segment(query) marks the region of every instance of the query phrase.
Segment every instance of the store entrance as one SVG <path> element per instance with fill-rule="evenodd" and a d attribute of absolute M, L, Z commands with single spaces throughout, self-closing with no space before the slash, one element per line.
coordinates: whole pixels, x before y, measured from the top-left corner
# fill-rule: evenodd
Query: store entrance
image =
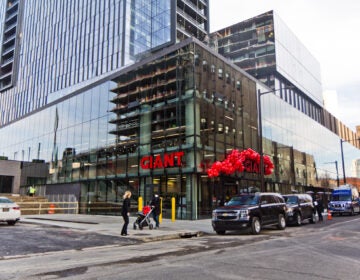
<path fill-rule="evenodd" d="M 155 193 L 159 194 L 162 200 L 162 210 L 163 218 L 171 218 L 171 204 L 172 198 L 175 198 L 176 206 L 175 204 L 176 213 L 176 219 L 185 219 L 187 214 L 186 209 L 186 182 L 185 178 L 187 177 L 177 174 L 172 175 L 160 176 L 154 176 L 152 179 L 153 184 L 149 184 L 145 185 L 144 194 L 144 203 L 149 203 Z"/>
<path fill-rule="evenodd" d="M 219 190 L 217 194 L 218 200 L 218 202 L 217 200 L 219 206 L 222 206 L 231 199 L 231 197 L 235 196 L 240 193 L 239 185 L 239 181 L 232 178 L 228 178 L 224 180 L 223 180 Z"/>
<path fill-rule="evenodd" d="M 208 191 L 212 194 L 211 201 L 210 205 L 212 209 L 223 205 L 227 202 L 234 196 L 239 195 L 243 193 L 250 193 L 260 191 L 256 185 L 257 181 L 255 180 L 246 180 L 237 178 L 227 177 L 223 176 L 217 180 L 207 184 L 213 187 Z M 206 182 L 202 182 L 202 184 L 205 188 L 204 183 Z"/>

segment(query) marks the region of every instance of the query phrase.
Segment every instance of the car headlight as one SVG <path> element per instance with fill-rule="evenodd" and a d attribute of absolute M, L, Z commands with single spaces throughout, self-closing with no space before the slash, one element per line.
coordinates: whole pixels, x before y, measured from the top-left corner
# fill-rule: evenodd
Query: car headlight
<path fill-rule="evenodd" d="M 217 214 L 214 210 L 212 213 L 212 218 L 215 219 L 217 218 Z"/>
<path fill-rule="evenodd" d="M 246 209 L 242 209 L 244 210 L 239 210 L 239 216 L 240 218 L 244 218 L 248 217 L 249 213 L 250 212 Z"/>
<path fill-rule="evenodd" d="M 288 215 L 292 215 L 293 213 L 293 208 L 287 208 L 286 211 Z"/>

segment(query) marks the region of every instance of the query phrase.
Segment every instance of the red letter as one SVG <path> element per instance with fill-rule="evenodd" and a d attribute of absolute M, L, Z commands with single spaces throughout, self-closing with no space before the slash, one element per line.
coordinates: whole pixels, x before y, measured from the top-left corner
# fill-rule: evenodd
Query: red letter
<path fill-rule="evenodd" d="M 164 167 L 173 167 L 174 165 L 174 153 L 170 154 L 166 154 L 168 153 L 164 154 Z"/>
<path fill-rule="evenodd" d="M 176 156 L 177 158 L 177 166 L 181 166 L 181 157 L 184 156 L 184 151 L 178 151 L 180 152 L 175 152 L 173 153 L 175 158 Z"/>
<path fill-rule="evenodd" d="M 151 164 L 150 159 L 152 157 L 148 156 L 145 156 L 141 159 L 140 164 L 141 168 L 144 169 L 149 169 L 150 167 L 149 165 Z"/>
<path fill-rule="evenodd" d="M 154 158 L 154 163 L 153 167 L 154 169 L 157 168 L 163 168 L 163 165 L 162 160 L 160 156 L 161 155 L 156 155 L 155 160 Z"/>

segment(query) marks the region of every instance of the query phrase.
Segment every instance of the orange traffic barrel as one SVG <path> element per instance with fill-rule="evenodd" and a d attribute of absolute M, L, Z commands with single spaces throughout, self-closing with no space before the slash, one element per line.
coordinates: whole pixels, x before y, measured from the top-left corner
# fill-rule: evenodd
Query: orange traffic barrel
<path fill-rule="evenodd" d="M 54 214 L 55 212 L 55 205 L 54 204 L 50 204 L 48 212 L 48 214 Z"/>
<path fill-rule="evenodd" d="M 332 215 L 330 210 L 328 210 L 327 213 L 327 220 L 332 220 Z"/>

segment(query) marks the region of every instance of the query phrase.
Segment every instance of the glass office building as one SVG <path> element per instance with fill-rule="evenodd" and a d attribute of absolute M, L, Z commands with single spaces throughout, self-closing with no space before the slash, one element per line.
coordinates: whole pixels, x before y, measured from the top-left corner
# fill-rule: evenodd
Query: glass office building
<path fill-rule="evenodd" d="M 66 33 L 67 27 L 95 12 L 93 27 L 113 19 L 118 30 L 128 30 L 120 27 L 124 22 L 145 25 L 151 17 L 135 13 L 124 13 L 125 17 L 119 20 L 123 8 L 137 7 L 162 1 L 80 1 L 35 1 L 43 4 L 35 9 L 26 1 L 2 1 L 2 8 L 8 13 L 2 20 L 8 21 L 13 16 L 26 14 L 16 32 L 21 32 L 20 42 L 14 43 L 13 48 L 19 47 L 19 59 L 13 65 L 18 77 L 10 87 L 1 91 L 0 161 L 36 163 L 45 173 L 23 170 L 35 166 L 30 164 L 21 164 L 23 173 L 33 173 L 31 180 L 12 188 L 13 193 L 24 193 L 27 186 L 34 184 L 48 194 L 72 194 L 78 199 L 80 213 L 117 214 L 124 190 L 131 189 L 135 201 L 140 195 L 146 203 L 155 191 L 163 197 L 163 213 L 165 218 L 170 218 L 170 201 L 174 196 L 176 203 L 176 214 L 178 219 L 193 219 L 208 218 L 221 197 L 229 196 L 251 188 L 287 193 L 292 191 L 325 190 L 334 186 L 336 176 L 335 167 L 327 162 L 341 161 L 339 136 L 274 94 L 262 94 L 262 140 L 259 135 L 257 94 L 271 89 L 197 39 L 181 37 L 195 35 L 205 39 L 207 1 L 176 1 L 168 1 L 172 5 L 148 10 L 161 15 L 157 27 L 148 25 L 154 36 L 146 36 L 142 29 L 130 28 L 125 40 L 116 39 L 112 47 L 127 49 L 114 56 L 108 45 L 102 42 L 107 35 L 118 33 L 90 30 L 85 19 L 83 35 L 93 41 L 82 46 L 76 34 L 83 34 L 77 27 Z M 259 152 L 261 145 L 265 154 L 270 156 L 275 165 L 274 174 L 266 176 L 263 187 L 258 173 L 244 172 L 210 179 L 206 172 L 214 161 L 223 159 L 232 148 L 241 150 L 249 148 Z M 352 159 L 360 157 L 359 150 L 344 141 L 345 168 L 350 168 Z M 176 15 L 176 27 L 168 29 L 175 35 L 161 36 L 160 26 L 168 30 L 165 23 L 168 16 L 167 7 Z M 58 30 L 47 33 L 39 22 L 34 31 L 26 23 L 31 17 L 41 22 L 49 19 L 49 26 Z M 116 17 L 96 16 L 100 12 L 120 13 Z M 64 23 L 59 19 L 68 14 L 77 16 Z M 96 64 L 97 74 L 90 76 L 90 63 Z M 49 16 L 40 17 L 36 10 L 49 11 Z M 19 5 L 16 14 L 9 14 L 14 5 Z M 33 42 L 28 32 L 34 32 L 32 37 L 40 36 Z M 194 28 L 195 21 L 189 18 L 198 19 L 198 29 Z M 178 43 L 165 43 L 172 38 Z M 102 43 L 94 49 L 94 41 Z M 57 38 L 49 34 L 64 34 Z M 43 92 L 44 100 L 38 101 Z M 6 183 L 12 179 L 6 175 Z M 0 194 L 3 189 L 0 179 Z M 106 57 L 94 60 L 94 51 L 97 58 Z M 184 24 L 184 15 L 188 23 Z"/>
<path fill-rule="evenodd" d="M 178 219 L 208 218 L 219 197 L 235 194 L 250 187 L 260 188 L 259 174 L 245 172 L 217 178 L 208 178 L 206 170 L 216 160 L 222 160 L 230 150 L 251 148 L 259 152 L 258 126 L 256 97 L 257 89 L 269 89 L 242 70 L 195 39 L 189 39 L 165 49 L 143 61 L 124 68 L 109 79 L 105 79 L 82 91 L 67 97 L 30 116 L 1 129 L 0 136 L 3 140 L 0 145 L 1 153 L 10 159 L 14 156 L 34 154 L 49 167 L 45 185 L 49 192 L 57 191 L 72 193 L 79 198 L 81 213 L 108 213 L 112 206 L 120 203 L 121 196 L 126 189 L 132 189 L 135 198 L 139 195 L 147 201 L 153 192 L 159 192 L 164 199 L 164 217 L 170 217 L 170 199 L 176 197 Z M 276 166 L 273 174 L 265 178 L 266 190 L 287 193 L 293 190 L 304 191 L 311 189 L 325 190 L 335 175 L 334 167 L 324 163 L 340 159 L 339 140 L 338 136 L 300 112 L 274 94 L 262 95 L 263 121 L 263 142 L 264 152 L 271 157 Z M 345 148 L 351 150 L 354 156 L 360 156 L 359 151 L 350 145 Z"/>
<path fill-rule="evenodd" d="M 322 115 L 323 99 L 322 94 L 320 68 L 320 64 L 303 45 L 276 13 L 270 11 L 265 13 L 217 31 L 211 34 L 214 46 L 220 54 L 230 59 L 237 65 L 273 89 L 283 88 L 287 87 L 287 90 L 274 92 L 287 102 L 320 123 L 324 123 Z"/>
<path fill-rule="evenodd" d="M 151 0 L 116 0 L 112 1 L 90 0 L 40 0 L 34 1 L 12 0 L 0 0 L 0 13 L 1 54 L 0 63 L 0 127 L 31 113 L 63 97 L 87 86 L 130 64 L 140 60 L 163 47 L 192 36 L 203 40 L 208 32 L 208 0 Z"/>
<path fill-rule="evenodd" d="M 360 143 L 356 140 L 360 136 L 352 131 L 323 107 L 320 67 L 319 63 L 290 29 L 274 11 L 269 11 L 264 13 L 230 26 L 224 28 L 210 34 L 211 40 L 211 46 L 215 49 L 222 55 L 272 89 L 274 94 L 278 96 L 290 105 L 342 138 L 346 140 L 354 146 L 360 149 Z"/>

